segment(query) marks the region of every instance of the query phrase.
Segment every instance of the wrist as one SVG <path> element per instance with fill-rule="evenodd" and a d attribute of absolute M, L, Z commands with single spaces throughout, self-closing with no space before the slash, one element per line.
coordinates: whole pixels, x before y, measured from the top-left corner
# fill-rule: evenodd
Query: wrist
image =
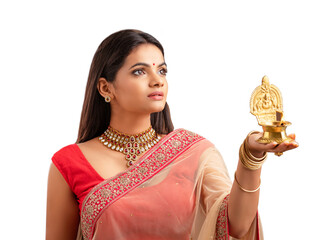
<path fill-rule="evenodd" d="M 250 133 L 246 139 L 247 143 L 247 146 L 249 151 L 251 155 L 257 158 L 262 158 L 266 153 L 266 152 L 253 148 L 251 142 L 256 141 L 254 136 L 251 136 L 254 134 Z M 256 131 L 255 133 L 257 133 Z"/>
<path fill-rule="evenodd" d="M 258 151 L 253 149 L 249 149 L 250 154 L 255 157 L 258 158 L 260 158 L 264 156 L 265 154 L 266 153 L 262 151 Z"/>
<path fill-rule="evenodd" d="M 240 148 L 239 154 L 239 158 L 241 162 L 244 166 L 245 167 L 251 170 L 256 170 L 260 168 L 265 161 L 267 157 L 267 153 L 265 152 L 259 151 L 252 149 L 253 152 L 251 152 L 250 144 L 249 143 L 250 139 L 248 138 L 253 134 L 258 132 L 250 132 L 244 141 Z M 250 140 L 253 141 L 254 139 Z"/>

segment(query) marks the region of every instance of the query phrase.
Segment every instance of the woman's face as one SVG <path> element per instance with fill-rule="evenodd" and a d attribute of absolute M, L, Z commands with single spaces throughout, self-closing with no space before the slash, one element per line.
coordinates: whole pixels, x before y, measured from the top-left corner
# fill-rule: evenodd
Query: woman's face
<path fill-rule="evenodd" d="M 112 111 L 123 111 L 141 114 L 149 114 L 162 111 L 166 102 L 168 87 L 166 78 L 167 68 L 163 55 L 159 48 L 152 44 L 141 44 L 130 53 L 125 60 L 124 64 L 117 73 L 115 80 L 112 85 L 113 91 L 113 95 L 111 103 Z"/>

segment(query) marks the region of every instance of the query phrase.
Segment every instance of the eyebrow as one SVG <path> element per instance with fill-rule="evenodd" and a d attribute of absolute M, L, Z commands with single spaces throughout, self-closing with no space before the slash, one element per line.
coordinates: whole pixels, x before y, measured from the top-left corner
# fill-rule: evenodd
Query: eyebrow
<path fill-rule="evenodd" d="M 137 63 L 130 67 L 129 70 L 137 66 L 140 66 L 151 67 L 149 64 L 141 62 L 140 62 L 138 63 Z M 164 65 L 166 66 L 168 65 L 164 62 L 158 65 L 158 67 L 160 67 Z"/>

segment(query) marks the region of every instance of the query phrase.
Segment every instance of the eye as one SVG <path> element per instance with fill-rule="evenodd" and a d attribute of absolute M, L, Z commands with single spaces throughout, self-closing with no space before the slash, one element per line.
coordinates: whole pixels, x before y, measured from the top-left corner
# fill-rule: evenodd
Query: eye
<path fill-rule="evenodd" d="M 131 73 L 137 76 L 139 76 L 144 74 L 146 73 L 142 70 L 144 69 L 137 69 L 135 70 Z"/>
<path fill-rule="evenodd" d="M 163 68 L 161 69 L 160 69 L 159 73 L 162 75 L 166 76 L 167 72 L 167 69 Z"/>

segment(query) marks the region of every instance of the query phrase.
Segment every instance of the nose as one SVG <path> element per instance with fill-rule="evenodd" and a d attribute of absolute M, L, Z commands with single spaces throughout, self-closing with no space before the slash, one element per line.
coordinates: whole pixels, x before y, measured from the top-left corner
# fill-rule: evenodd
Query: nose
<path fill-rule="evenodd" d="M 153 74 L 155 75 L 151 76 L 150 81 L 150 87 L 163 87 L 164 85 L 164 81 L 166 80 L 162 79 L 164 78 L 160 76 L 157 74 Z"/>

